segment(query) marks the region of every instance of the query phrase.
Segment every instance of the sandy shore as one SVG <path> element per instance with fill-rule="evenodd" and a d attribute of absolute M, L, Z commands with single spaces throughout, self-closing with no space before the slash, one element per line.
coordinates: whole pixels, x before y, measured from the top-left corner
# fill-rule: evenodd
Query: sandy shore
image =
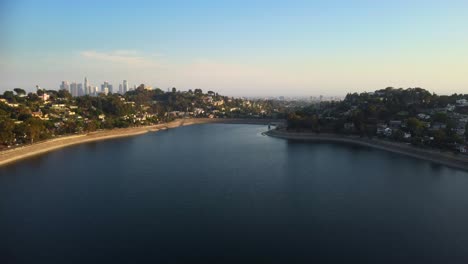
<path fill-rule="evenodd" d="M 150 132 L 154 132 L 177 127 L 197 124 L 214 123 L 248 124 L 267 124 L 278 120 L 258 119 L 218 119 L 196 118 L 194 119 L 181 119 L 166 123 L 149 126 L 120 129 L 104 130 L 85 134 L 66 136 L 44 141 L 29 145 L 3 151 L 0 152 L 0 166 L 9 163 L 65 147 L 88 142 L 138 135 Z"/>
<path fill-rule="evenodd" d="M 323 134 L 294 132 L 288 132 L 284 130 L 271 130 L 265 133 L 266 135 L 279 138 L 295 140 L 301 140 L 325 142 L 344 143 L 364 146 L 392 152 L 417 158 L 426 160 L 454 168 L 468 171 L 468 156 L 464 155 L 457 155 L 453 153 L 419 148 L 403 143 L 391 142 L 383 140 L 375 139 L 362 138 L 355 136 L 347 136 L 332 134 Z"/>

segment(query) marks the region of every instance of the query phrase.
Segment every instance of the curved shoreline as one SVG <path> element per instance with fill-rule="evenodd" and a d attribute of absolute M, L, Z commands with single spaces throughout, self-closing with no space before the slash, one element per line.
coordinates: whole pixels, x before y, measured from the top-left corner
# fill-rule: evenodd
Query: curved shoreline
<path fill-rule="evenodd" d="M 16 162 L 17 161 L 66 147 L 79 144 L 110 139 L 124 137 L 139 135 L 151 132 L 184 126 L 199 124 L 216 123 L 245 124 L 267 124 L 271 122 L 275 122 L 278 120 L 264 119 L 219 119 L 197 118 L 191 119 L 180 119 L 166 123 L 148 126 L 128 128 L 105 130 L 83 134 L 60 137 L 12 149 L 6 150 L 0 152 L 0 166 Z"/>
<path fill-rule="evenodd" d="M 301 132 L 289 132 L 278 130 L 270 130 L 264 133 L 272 137 L 293 140 L 301 140 L 322 142 L 343 143 L 364 146 L 391 152 L 413 157 L 416 158 L 429 161 L 457 169 L 468 171 L 468 156 L 458 156 L 452 153 L 439 152 L 434 150 L 422 149 L 411 146 L 403 143 L 389 142 L 377 139 L 372 139 L 362 138 L 355 136 L 346 136 L 334 134 L 321 134 Z"/>

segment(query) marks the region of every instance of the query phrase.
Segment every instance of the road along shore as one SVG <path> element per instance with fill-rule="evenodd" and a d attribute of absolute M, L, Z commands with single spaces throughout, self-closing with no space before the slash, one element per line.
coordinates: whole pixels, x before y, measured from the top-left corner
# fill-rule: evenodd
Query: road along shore
<path fill-rule="evenodd" d="M 274 129 L 267 132 L 265 134 L 272 137 L 293 140 L 315 141 L 320 142 L 326 142 L 351 144 L 369 147 L 392 152 L 417 158 L 444 165 L 450 167 L 463 170 L 468 171 L 468 156 L 460 154 L 459 155 L 449 152 L 443 152 L 434 150 L 418 148 L 404 143 L 393 142 L 377 139 L 362 138 L 357 136 L 349 136 L 334 134 L 328 134 L 305 132 L 290 132 L 283 129 L 278 130 Z"/>

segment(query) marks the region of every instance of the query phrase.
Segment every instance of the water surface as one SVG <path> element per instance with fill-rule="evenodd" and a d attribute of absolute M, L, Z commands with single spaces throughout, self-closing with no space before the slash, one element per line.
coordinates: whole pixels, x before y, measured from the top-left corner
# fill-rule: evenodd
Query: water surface
<path fill-rule="evenodd" d="M 296 142 L 262 136 L 265 126 L 249 125 L 208 124 L 191 126 L 132 137 L 73 146 L 0 168 L 0 263 L 132 263 L 148 261 L 155 263 L 253 262 L 264 263 L 358 262 L 363 263 L 468 263 L 468 173 L 408 157 L 368 148 L 344 145 Z"/>

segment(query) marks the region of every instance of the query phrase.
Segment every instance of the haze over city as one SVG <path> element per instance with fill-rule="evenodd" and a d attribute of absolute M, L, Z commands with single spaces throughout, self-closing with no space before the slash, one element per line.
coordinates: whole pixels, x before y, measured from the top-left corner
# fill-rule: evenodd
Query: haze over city
<path fill-rule="evenodd" d="M 231 1 L 107 1 L 14 1 L 2 0 L 0 4 L 0 33 L 2 37 L 0 44 L 0 92 L 18 87 L 32 91 L 36 85 L 49 89 L 58 89 L 62 80 L 82 82 L 86 75 L 92 85 L 98 86 L 107 80 L 115 86 L 127 79 L 131 86 L 144 83 L 164 90 L 173 86 L 183 90 L 198 88 L 235 96 L 287 96 L 344 95 L 349 92 L 372 91 L 390 86 L 397 87 L 421 87 L 439 94 L 462 93 L 468 89 L 468 18 L 466 14 L 468 2 L 464 1 L 286 1 Z"/>

